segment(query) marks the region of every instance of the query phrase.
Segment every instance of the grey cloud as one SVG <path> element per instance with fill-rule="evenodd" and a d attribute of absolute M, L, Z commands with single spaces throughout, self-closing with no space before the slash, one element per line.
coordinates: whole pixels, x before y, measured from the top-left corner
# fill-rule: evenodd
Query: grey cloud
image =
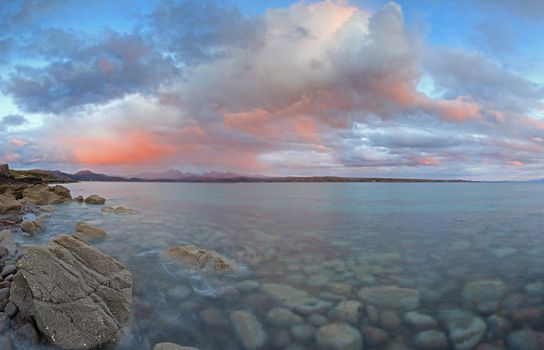
<path fill-rule="evenodd" d="M 186 0 L 178 2 L 170 1 L 163 1 L 148 18 L 148 23 L 150 34 L 155 40 L 158 46 L 174 54 L 176 58 L 180 61 L 192 64 L 200 63 L 214 58 L 225 57 L 233 50 L 239 48 L 246 49 L 258 44 L 263 27 L 260 17 L 248 17 L 242 14 L 238 8 L 217 1 L 203 0 Z"/>
<path fill-rule="evenodd" d="M 425 57 L 424 68 L 430 73 L 438 88 L 443 90 L 446 98 L 456 98 L 462 96 L 467 96 L 476 101 L 486 103 L 502 110 L 522 112 L 533 108 L 540 98 L 544 98 L 544 86 L 530 81 L 521 76 L 502 68 L 498 63 L 475 53 L 443 48 L 431 49 Z"/>
<path fill-rule="evenodd" d="M 114 33 L 110 33 L 105 40 L 83 46 L 71 45 L 67 52 L 67 59 L 60 59 L 54 60 L 44 67 L 36 68 L 28 66 L 18 66 L 5 82 L 3 88 L 3 92 L 12 96 L 14 100 L 21 109 L 28 112 L 51 112 L 56 113 L 91 103 L 102 103 L 125 95 L 133 92 L 150 93 L 154 91 L 165 81 L 177 75 L 178 71 L 173 61 L 157 52 L 137 34 L 125 35 Z"/>

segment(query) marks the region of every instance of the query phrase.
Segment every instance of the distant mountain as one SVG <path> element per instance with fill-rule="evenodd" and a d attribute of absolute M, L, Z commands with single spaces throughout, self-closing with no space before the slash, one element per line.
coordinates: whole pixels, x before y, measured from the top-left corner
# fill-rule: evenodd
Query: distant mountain
<path fill-rule="evenodd" d="M 83 170 L 71 175 L 71 178 L 75 181 L 104 181 L 109 182 L 128 181 L 128 179 L 123 177 L 104 175 L 106 174 L 95 173 L 91 171 L 87 170 Z"/>
<path fill-rule="evenodd" d="M 235 183 L 258 182 L 280 183 L 287 182 L 411 182 L 470 182 L 472 181 L 458 180 L 416 179 L 396 178 L 376 178 L 354 177 L 316 176 L 289 176 L 285 177 L 271 176 L 262 176 L 256 175 L 246 176 L 231 172 L 222 172 L 212 171 L 201 174 L 189 173 L 174 169 L 163 172 L 150 172 L 139 174 L 134 177 L 130 177 L 112 176 L 85 170 L 70 174 L 56 170 L 52 171 L 35 169 L 36 170 L 11 170 L 7 164 L 0 166 L 0 183 L 26 182 L 27 183 L 55 183 L 64 182 L 87 181 L 124 182 L 191 182 L 214 183 Z M 535 182 L 544 182 L 544 178 L 540 180 L 532 180 Z"/>
<path fill-rule="evenodd" d="M 231 172 L 219 172 L 215 171 L 207 172 L 202 174 L 198 174 L 187 172 L 183 172 L 179 170 L 175 169 L 171 169 L 163 172 L 147 172 L 138 174 L 132 177 L 136 179 L 153 180 L 171 180 L 178 181 L 180 180 L 185 181 L 193 179 L 224 179 L 239 178 L 243 176 L 239 174 Z"/>

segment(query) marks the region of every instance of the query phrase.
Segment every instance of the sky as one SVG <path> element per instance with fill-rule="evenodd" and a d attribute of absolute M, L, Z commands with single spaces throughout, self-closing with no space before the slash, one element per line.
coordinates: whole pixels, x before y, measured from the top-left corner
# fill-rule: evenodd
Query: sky
<path fill-rule="evenodd" d="M 130 175 L 152 170 L 178 169 L 191 172 L 220 171 L 267 175 L 320 175 L 495 180 L 544 178 L 544 2 L 540 0 L 420 0 L 391 2 L 378 0 L 270 1 L 236 0 L 163 0 L 139 1 L 18 0 L 0 2 L 0 163 L 16 168 L 58 169 L 71 172 L 86 169 L 111 174 Z"/>

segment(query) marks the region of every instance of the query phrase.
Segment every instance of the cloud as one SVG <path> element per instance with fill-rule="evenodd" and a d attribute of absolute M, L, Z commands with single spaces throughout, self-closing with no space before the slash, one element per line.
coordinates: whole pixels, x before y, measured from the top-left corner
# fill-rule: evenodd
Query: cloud
<path fill-rule="evenodd" d="M 0 129 L 15 126 L 19 126 L 23 125 L 27 123 L 27 121 L 23 116 L 15 114 L 5 115 L 1 120 L 0 118 Z"/>
<path fill-rule="evenodd" d="M 142 18 L 142 28 L 121 33 L 107 28 L 98 35 L 45 26 L 30 33 L 21 45 L 21 54 L 37 57 L 43 64 L 19 64 L 5 80 L 2 88 L 24 112 L 48 113 L 43 127 L 12 136 L 26 143 L 23 147 L 7 140 L 0 143 L 20 164 L 86 166 L 102 169 L 127 169 L 131 167 L 169 167 L 176 166 L 258 173 L 342 174 L 351 175 L 382 174 L 412 176 L 481 176 L 505 166 L 509 168 L 541 167 L 544 133 L 543 87 L 479 52 L 426 45 L 423 34 L 406 30 L 402 8 L 393 2 L 373 13 L 344 1 L 299 2 L 285 8 L 271 9 L 259 16 L 247 16 L 236 8 L 209 1 L 164 1 Z M 421 82 L 426 76 L 433 87 L 422 88 Z"/>

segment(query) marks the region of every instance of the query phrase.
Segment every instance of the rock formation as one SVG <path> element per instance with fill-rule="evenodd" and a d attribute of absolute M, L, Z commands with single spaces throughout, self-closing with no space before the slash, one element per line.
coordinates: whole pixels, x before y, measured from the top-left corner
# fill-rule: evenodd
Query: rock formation
<path fill-rule="evenodd" d="M 40 333 L 51 343 L 65 349 L 89 349 L 116 339 L 121 328 L 128 324 L 131 313 L 132 275 L 123 265 L 82 240 L 61 234 L 44 246 L 29 246 L 24 249 L 24 255 L 17 263 L 19 270 L 13 281 L 10 301 L 16 305 L 24 317 L 30 317 L 35 323 Z"/>

